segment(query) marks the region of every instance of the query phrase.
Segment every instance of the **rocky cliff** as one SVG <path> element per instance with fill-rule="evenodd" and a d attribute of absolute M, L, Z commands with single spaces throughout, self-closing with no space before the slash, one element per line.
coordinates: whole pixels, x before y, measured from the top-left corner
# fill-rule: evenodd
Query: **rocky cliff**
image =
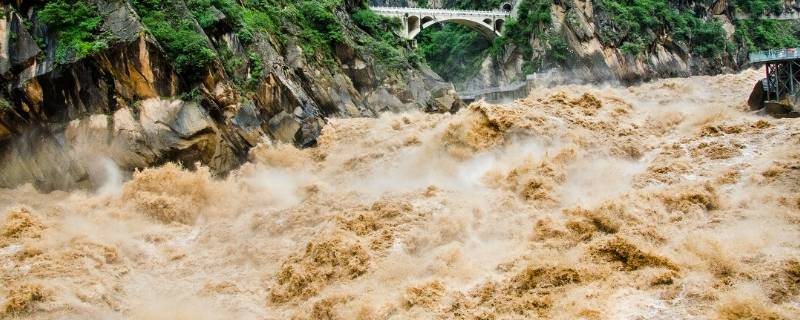
<path fill-rule="evenodd" d="M 529 17 L 523 19 L 534 20 L 527 38 L 521 41 L 500 41 L 496 55 L 487 54 L 476 77 L 462 83 L 456 83 L 457 87 L 473 89 L 495 86 L 512 82 L 534 72 L 556 71 L 559 81 L 584 82 L 606 81 L 632 83 L 658 78 L 707 74 L 716 74 L 738 70 L 746 64 L 748 51 L 798 45 L 800 41 L 800 29 L 795 21 L 779 21 L 751 18 L 784 10 L 797 11 L 791 3 L 778 0 L 761 2 L 767 7 L 754 6 L 752 1 L 731 2 L 727 0 L 706 1 L 562 0 L 522 0 L 522 5 L 528 3 Z M 542 12 L 550 18 L 534 17 Z"/>
<path fill-rule="evenodd" d="M 298 1 L 296 5 L 308 6 L 293 11 L 281 1 L 105 0 L 66 0 L 50 1 L 19 0 L 3 5 L 0 21 L 0 148 L 0 187 L 32 182 L 45 189 L 88 185 L 107 158 L 125 171 L 172 160 L 191 165 L 199 161 L 219 173 L 229 172 L 247 158 L 248 150 L 259 143 L 281 142 L 312 147 L 327 117 L 375 117 L 379 112 L 418 109 L 433 112 L 453 111 L 460 106 L 452 86 L 424 67 L 411 62 L 407 50 L 392 51 L 392 65 L 384 64 L 386 53 L 376 50 L 375 37 L 354 22 L 351 15 L 363 8 L 360 1 Z M 320 9 L 316 16 L 308 16 L 312 9 Z M 315 46 L 307 39 L 323 39 Z"/>
<path fill-rule="evenodd" d="M 607 81 L 629 83 L 664 77 L 680 77 L 698 74 L 713 74 L 735 70 L 743 60 L 736 52 L 722 54 L 712 57 L 699 57 L 693 54 L 690 47 L 671 38 L 668 30 L 646 30 L 653 41 L 637 52 L 626 51 L 622 46 L 627 30 L 613 24 L 602 0 L 568 0 L 556 1 L 549 6 L 550 19 L 542 24 L 540 31 L 533 34 L 524 45 L 506 43 L 500 55 L 495 56 L 487 55 L 481 66 L 481 70 L 476 77 L 459 85 L 467 88 L 474 89 L 499 85 L 523 79 L 527 73 L 555 71 L 556 81 L 579 82 Z M 717 19 L 724 27 L 726 39 L 733 40 L 734 28 L 724 11 L 716 12 L 708 8 L 696 7 L 710 19 Z M 715 3 L 712 8 L 721 6 Z M 723 3 L 728 0 L 718 0 Z"/>

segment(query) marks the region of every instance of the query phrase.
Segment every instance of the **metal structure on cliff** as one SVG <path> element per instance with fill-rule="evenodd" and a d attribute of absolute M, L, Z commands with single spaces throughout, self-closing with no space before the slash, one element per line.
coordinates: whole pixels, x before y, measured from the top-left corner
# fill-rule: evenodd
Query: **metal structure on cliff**
<path fill-rule="evenodd" d="M 754 111 L 765 108 L 768 113 L 783 117 L 795 117 L 799 115 L 798 111 L 800 103 L 800 71 L 800 48 L 789 48 L 785 49 L 756 52 L 749 55 L 750 64 L 755 65 L 764 64 L 767 76 L 756 84 L 748 103 Z"/>
<path fill-rule="evenodd" d="M 486 37 L 492 39 L 501 34 L 504 25 L 507 19 L 512 15 L 515 8 L 516 1 L 503 3 L 498 10 L 490 11 L 460 10 L 415 8 L 409 7 L 371 7 L 370 9 L 382 16 L 401 18 L 401 29 L 397 30 L 399 35 L 404 38 L 410 40 L 414 39 L 422 30 L 431 26 L 437 23 L 450 22 L 464 25 L 480 33 Z"/>
<path fill-rule="evenodd" d="M 794 99 L 800 89 L 800 48 L 790 48 L 786 49 L 766 51 L 762 52 L 752 53 L 749 58 L 751 64 L 764 64 L 766 71 L 765 86 L 766 92 L 765 101 L 779 101 L 790 97 Z"/>

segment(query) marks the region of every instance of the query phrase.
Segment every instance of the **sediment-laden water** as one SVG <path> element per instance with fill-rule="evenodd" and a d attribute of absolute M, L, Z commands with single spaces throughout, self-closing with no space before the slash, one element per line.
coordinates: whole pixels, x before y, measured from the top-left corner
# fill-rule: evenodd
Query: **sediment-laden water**
<path fill-rule="evenodd" d="M 800 122 L 792 119 L 774 119 L 746 113 L 745 100 L 760 71 L 747 71 L 741 74 L 664 80 L 633 87 L 564 86 L 534 91 L 529 98 L 505 105 L 475 104 L 453 115 L 416 113 L 384 115 L 378 119 L 331 119 L 315 148 L 299 150 L 283 145 L 265 144 L 252 151 L 252 161 L 225 179 L 213 178 L 207 170 L 187 171 L 175 165 L 146 169 L 122 183 L 110 168 L 108 183 L 96 191 L 38 193 L 31 187 L 0 191 L 0 315 L 30 319 L 708 319 L 800 319 Z"/>

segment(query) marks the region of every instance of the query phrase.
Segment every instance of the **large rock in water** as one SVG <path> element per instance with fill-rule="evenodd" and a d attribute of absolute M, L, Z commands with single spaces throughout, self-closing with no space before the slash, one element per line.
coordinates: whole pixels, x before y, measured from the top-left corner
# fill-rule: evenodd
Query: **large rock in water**
<path fill-rule="evenodd" d="M 295 36 L 296 28 L 288 26 L 281 42 L 273 35 L 255 31 L 245 46 L 232 29 L 233 24 L 217 9 L 213 24 L 204 31 L 182 0 L 169 1 L 175 14 L 193 26 L 219 57 L 200 71 L 199 79 L 185 77 L 174 66 L 162 43 L 148 33 L 128 0 L 92 0 L 103 20 L 101 31 L 109 43 L 107 49 L 79 60 L 71 50 L 58 57 L 59 40 L 37 20 L 32 3 L 5 4 L 5 13 L 0 22 L 0 188 L 31 182 L 44 189 L 65 188 L 96 184 L 97 158 L 110 159 L 125 171 L 175 160 L 189 166 L 198 162 L 223 175 L 246 160 L 249 149 L 263 141 L 280 141 L 304 147 L 314 146 L 327 117 L 352 117 L 377 116 L 380 112 L 416 109 L 437 112 L 456 111 L 461 104 L 452 86 L 430 71 L 410 66 L 398 72 L 388 72 L 366 47 L 345 43 L 335 45 L 332 65 L 310 61 Z M 345 32 L 350 39 L 369 37 L 350 21 L 348 13 L 360 8 L 361 1 L 347 0 L 334 13 L 342 21 Z"/>
<path fill-rule="evenodd" d="M 759 110 L 764 108 L 764 104 L 766 96 L 766 92 L 764 89 L 764 85 L 763 80 L 758 80 L 755 84 L 753 89 L 748 99 L 748 103 L 751 111 Z"/>

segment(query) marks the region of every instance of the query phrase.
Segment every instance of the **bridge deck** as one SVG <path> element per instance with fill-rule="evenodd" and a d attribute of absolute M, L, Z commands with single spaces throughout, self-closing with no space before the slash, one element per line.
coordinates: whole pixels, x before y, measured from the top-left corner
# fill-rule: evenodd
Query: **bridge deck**
<path fill-rule="evenodd" d="M 800 59 L 800 48 L 789 48 L 787 49 L 773 50 L 751 53 L 749 56 L 750 63 L 772 63 L 776 62 L 796 60 Z"/>
<path fill-rule="evenodd" d="M 408 7 L 370 7 L 371 10 L 382 13 L 401 15 L 406 13 L 424 15 L 446 15 L 469 16 L 477 16 L 506 17 L 510 16 L 510 13 L 498 10 L 493 11 L 479 10 L 461 10 L 439 9 L 432 9 Z"/>

